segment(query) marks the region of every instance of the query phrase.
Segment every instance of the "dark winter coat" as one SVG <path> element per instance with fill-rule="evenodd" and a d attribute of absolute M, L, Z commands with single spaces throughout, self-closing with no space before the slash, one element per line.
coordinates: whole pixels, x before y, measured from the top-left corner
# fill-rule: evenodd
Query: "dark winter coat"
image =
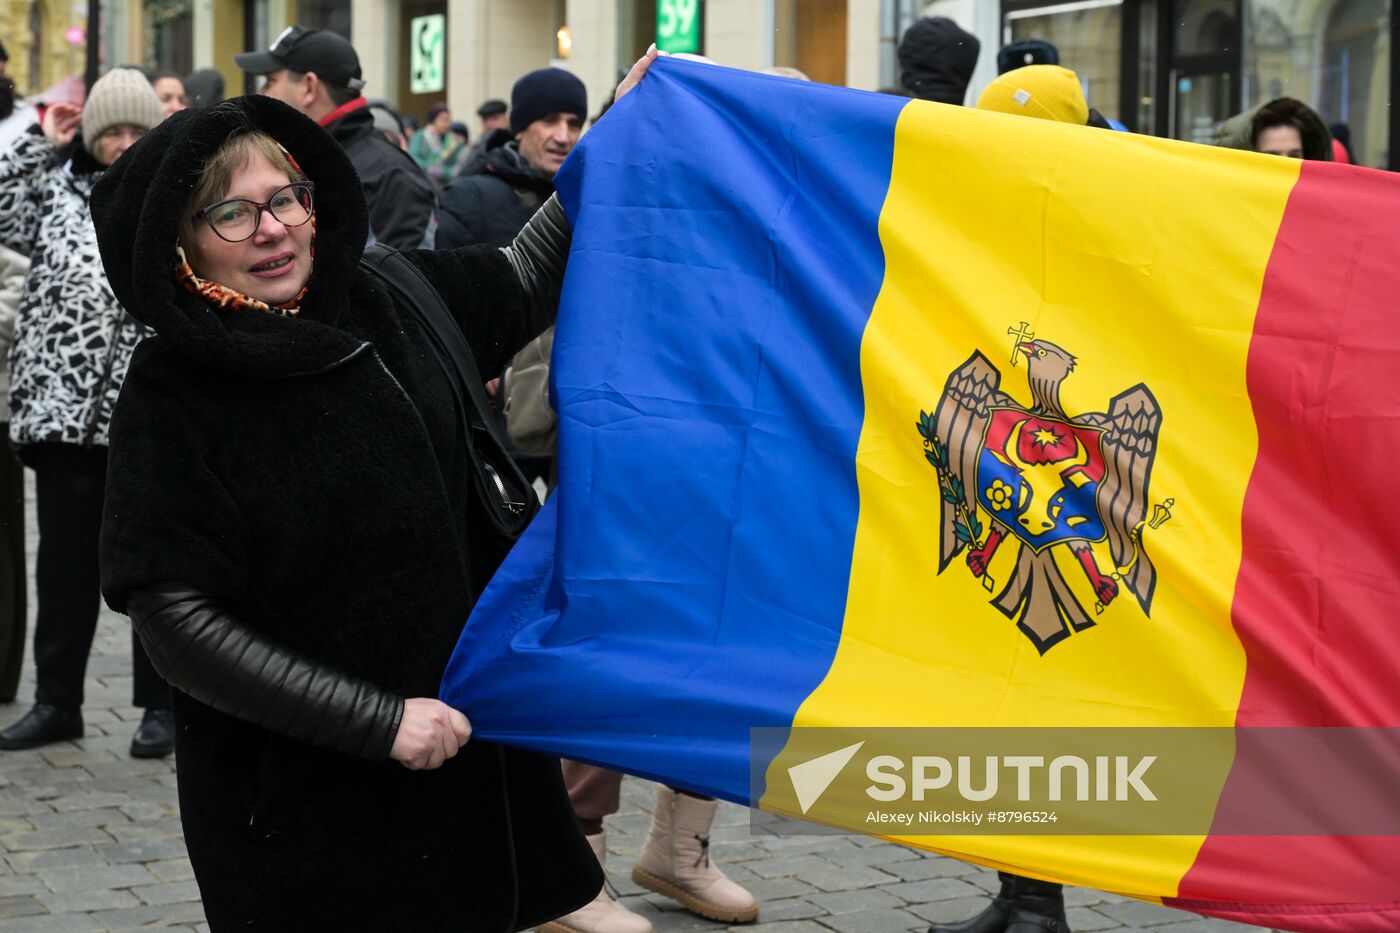
<path fill-rule="evenodd" d="M 370 242 L 380 242 L 399 250 L 433 247 L 437 205 L 435 188 L 413 159 L 374 129 L 373 115 L 367 105 L 350 110 L 324 127 L 344 149 L 361 181 L 368 210 Z"/>
<path fill-rule="evenodd" d="M 440 219 L 437 244 L 441 249 L 483 244 L 506 246 L 540 206 L 554 191 L 552 178 L 541 173 L 523 157 L 508 131 L 500 130 L 488 138 L 484 157 L 476 174 L 460 175 L 447 185 L 440 197 Z"/>
<path fill-rule="evenodd" d="M 905 33 L 898 47 L 898 58 L 901 70 L 901 83 L 911 96 L 921 99 L 957 105 L 962 105 L 979 55 L 980 43 L 976 36 L 962 29 L 952 20 L 945 17 L 924 17 L 913 23 Z"/>
<path fill-rule="evenodd" d="M 35 123 L 0 153 L 0 244 L 30 259 L 9 354 L 10 378 L 10 437 L 18 446 L 50 442 L 86 445 L 106 445 L 110 420 L 131 355 L 146 329 L 124 311 L 110 289 L 100 261 L 87 199 L 102 169 L 80 144 L 74 147 L 72 158 L 56 159 L 54 148 Z"/>
<path fill-rule="evenodd" d="M 102 551 L 103 593 L 114 610 L 167 581 L 204 593 L 261 638 L 402 697 L 434 696 L 463 622 L 502 551 L 474 500 L 450 390 L 415 320 L 356 267 L 367 234 L 364 202 L 346 155 L 316 124 L 274 100 L 252 96 L 171 117 L 119 160 L 94 192 L 93 209 L 103 259 L 118 298 L 157 333 L 138 348 L 114 419 Z M 601 874 L 576 825 L 555 760 L 475 740 L 438 770 L 412 772 L 385 758 L 386 746 L 349 756 L 263 729 L 180 694 L 176 696 L 178 781 L 186 842 L 213 930 L 382 931 L 504 931 L 532 926 L 586 903 L 601 886 Z M 169 275 L 175 232 L 201 164 L 236 124 L 250 119 L 283 143 L 317 187 L 316 259 L 308 293 L 296 318 L 244 310 L 220 311 L 180 289 Z M 548 322 L 530 315 L 519 281 L 499 249 L 408 254 L 442 293 L 485 371 L 493 371 Z"/>

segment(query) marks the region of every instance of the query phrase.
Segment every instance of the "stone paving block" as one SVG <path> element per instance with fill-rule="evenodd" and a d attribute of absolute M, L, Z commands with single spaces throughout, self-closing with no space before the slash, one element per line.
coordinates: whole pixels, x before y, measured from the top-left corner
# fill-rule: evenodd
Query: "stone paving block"
<path fill-rule="evenodd" d="M 101 845 L 111 842 L 112 838 L 100 829 L 92 827 L 80 827 L 78 828 L 51 830 L 38 830 L 26 833 L 18 833 L 0 837 L 0 848 L 15 852 L 33 850 L 63 848 L 73 846 L 84 846 Z"/>
<path fill-rule="evenodd" d="M 37 899 L 53 914 L 77 913 L 139 906 L 141 902 L 133 895 L 126 890 L 114 889 L 93 889 L 38 895 Z"/>
<path fill-rule="evenodd" d="M 202 906 L 196 903 L 191 902 L 157 906 L 145 906 L 109 911 L 102 911 L 89 915 L 101 923 L 106 930 L 119 931 L 148 927 L 161 924 L 184 924 L 191 925 L 205 921 Z"/>
<path fill-rule="evenodd" d="M 6 768 L 7 777 L 16 788 L 23 788 L 25 793 L 33 796 L 37 787 L 62 787 L 68 793 L 73 793 L 85 780 L 84 772 L 79 768 L 57 769 L 48 765 L 40 759 L 28 763 L 21 767 Z M 14 753 L 5 751 L 6 756 Z"/>
<path fill-rule="evenodd" d="M 1090 933 L 1094 931 L 1120 929 L 1124 924 L 1119 920 L 1108 916 L 1093 909 L 1081 907 L 1072 907 L 1067 909 L 1066 914 L 1069 925 L 1072 930 Z"/>
<path fill-rule="evenodd" d="M 81 744 L 76 746 L 69 744 L 52 746 L 41 750 L 40 755 L 48 764 L 55 768 L 68 768 L 114 760 L 115 756 L 111 752 L 95 746 L 87 739 Z"/>
<path fill-rule="evenodd" d="M 760 876 L 756 875 L 752 870 L 739 863 L 732 863 L 716 859 L 716 863 L 720 866 L 727 876 L 737 883 L 747 885 L 754 881 L 759 880 Z"/>
<path fill-rule="evenodd" d="M 811 886 L 793 877 L 785 877 L 756 881 L 745 885 L 754 897 L 762 903 L 809 894 L 816 890 Z"/>
<path fill-rule="evenodd" d="M 823 908 L 802 898 L 788 898 L 780 900 L 760 902 L 759 919 L 762 924 L 771 924 L 780 921 L 805 920 L 819 917 L 827 913 Z"/>
<path fill-rule="evenodd" d="M 762 861 L 753 861 L 748 865 L 757 875 L 767 878 L 794 876 L 804 872 L 812 872 L 826 870 L 833 867 L 833 863 L 819 856 L 807 854 L 789 857 L 777 857 Z"/>
<path fill-rule="evenodd" d="M 0 897 L 0 920 L 46 913 L 47 909 L 31 895 Z"/>
<path fill-rule="evenodd" d="M 162 882 L 192 880 L 194 876 L 190 862 L 187 857 L 180 857 L 146 864 L 147 869 Z"/>
<path fill-rule="evenodd" d="M 177 859 L 187 854 L 184 840 L 178 836 L 158 839 L 146 840 L 129 843 L 119 843 L 103 847 L 101 851 L 109 863 L 121 863 L 138 862 L 147 863 L 170 859 Z"/>
<path fill-rule="evenodd" d="M 895 882 L 894 877 L 873 868 L 859 866 L 850 868 L 833 866 L 823 869 L 797 873 L 796 877 L 822 891 L 838 891 L 875 886 Z"/>
<path fill-rule="evenodd" d="M 894 875 L 902 880 L 909 881 L 925 880 L 931 878 L 954 877 L 975 875 L 981 870 L 976 867 L 947 857 L 931 856 L 919 860 L 893 863 L 880 866 L 881 870 Z"/>
<path fill-rule="evenodd" d="M 20 817 L 6 817 L 0 819 L 0 836 L 12 833 L 32 831 L 34 828 L 33 824 L 28 820 Z"/>
<path fill-rule="evenodd" d="M 16 794 L 8 794 L 0 797 L 0 817 L 27 817 L 54 812 L 51 807 L 35 798 L 26 787 L 24 791 L 25 796 L 21 797 Z"/>
<path fill-rule="evenodd" d="M 51 891 L 60 892 L 107 888 L 123 888 L 156 883 L 156 879 L 144 866 L 131 864 L 106 866 L 79 866 L 38 870 L 35 874 Z"/>
<path fill-rule="evenodd" d="M 1116 920 L 1125 925 L 1149 926 L 1179 922 L 1196 919 L 1198 915 L 1141 901 L 1128 901 L 1120 904 L 1106 904 L 1094 909 L 1101 913 Z"/>
<path fill-rule="evenodd" d="M 48 801 L 54 810 L 61 813 L 71 811 L 118 807 L 123 804 L 131 802 L 131 798 L 126 793 L 112 793 L 88 791 L 67 795 Z"/>
<path fill-rule="evenodd" d="M 925 904 L 909 905 L 906 909 L 928 923 L 948 923 L 961 921 L 973 917 L 990 905 L 991 897 L 965 897 Z"/>
<path fill-rule="evenodd" d="M 162 905 L 199 900 L 200 895 L 197 884 L 193 880 L 187 881 L 175 882 L 135 888 L 130 890 L 146 904 L 155 905 Z"/>
<path fill-rule="evenodd" d="M 111 826 L 106 829 L 116 841 L 123 843 L 134 843 L 169 838 L 175 836 L 182 837 L 182 829 L 179 820 L 167 819 Z"/>
<path fill-rule="evenodd" d="M 1067 907 L 1088 907 L 1107 902 L 1106 893 L 1094 889 L 1071 886 L 1065 886 L 1064 891 L 1064 899 Z"/>
<path fill-rule="evenodd" d="M 103 933 L 106 929 L 93 915 L 84 913 L 57 915 L 47 914 L 7 920 L 5 926 L 5 933 Z"/>
<path fill-rule="evenodd" d="M 797 921 L 760 922 L 756 924 L 728 927 L 726 933 L 830 933 L 830 928 L 821 925 L 809 920 L 795 920 Z"/>
<path fill-rule="evenodd" d="M 111 807 L 88 810 L 75 810 L 57 813 L 44 818 L 44 828 L 49 829 L 91 827 L 101 827 L 129 823 L 130 819 L 123 811 Z"/>
<path fill-rule="evenodd" d="M 655 895 L 651 895 L 645 898 L 632 900 L 627 903 L 628 908 L 650 920 L 658 931 L 666 933 L 693 933 L 704 931 L 723 929 L 724 924 L 702 918 L 688 912 L 675 902 Z"/>
<path fill-rule="evenodd" d="M 163 759 L 141 759 L 126 757 L 113 757 L 107 760 L 86 764 L 82 768 L 95 778 L 124 778 L 166 774 L 170 772 L 172 765 Z"/>
<path fill-rule="evenodd" d="M 12 875 L 0 877 L 0 897 L 44 893 L 47 889 L 40 880 L 32 875 Z"/>
<path fill-rule="evenodd" d="M 865 888 L 848 891 L 810 894 L 808 898 L 811 902 L 821 907 L 827 914 L 834 915 L 903 908 L 904 902 L 881 888 Z"/>
<path fill-rule="evenodd" d="M 891 844 L 883 844 L 877 846 L 859 847 L 853 846 L 841 859 L 842 865 L 862 865 L 879 867 L 887 871 L 886 866 L 901 862 L 921 860 L 919 851 L 907 847 Z"/>
<path fill-rule="evenodd" d="M 908 933 L 915 930 L 923 931 L 926 926 L 913 914 L 900 910 L 882 910 L 825 917 L 820 920 L 822 924 L 842 933 Z"/>
<path fill-rule="evenodd" d="M 742 862 L 749 859 L 765 857 L 770 853 L 756 842 L 749 840 L 725 843 L 721 845 L 712 841 L 711 851 L 714 858 L 721 861 L 726 865 Z"/>
<path fill-rule="evenodd" d="M 1241 924 L 1216 918 L 1209 918 L 1184 911 L 1172 911 L 1185 920 L 1183 922 L 1150 927 L 1154 933 L 1245 933 L 1245 931 L 1259 931 L 1259 927 Z"/>
<path fill-rule="evenodd" d="M 966 876 L 965 880 L 975 885 L 990 894 L 996 895 L 1000 889 L 1000 880 L 996 872 L 988 871 L 983 871 L 972 875 Z"/>
<path fill-rule="evenodd" d="M 156 820 L 179 819 L 178 806 L 172 798 L 168 800 L 139 800 L 123 805 L 119 808 L 133 821 L 143 822 Z"/>
<path fill-rule="evenodd" d="M 973 884 L 958 878 L 938 878 L 918 881 L 902 882 L 887 885 L 882 889 L 907 903 L 921 903 L 977 896 L 980 890 Z"/>
<path fill-rule="evenodd" d="M 8 854 L 6 860 L 17 872 L 29 874 L 42 869 L 108 864 L 104 854 L 108 846 L 96 847 L 74 847 L 15 853 Z"/>

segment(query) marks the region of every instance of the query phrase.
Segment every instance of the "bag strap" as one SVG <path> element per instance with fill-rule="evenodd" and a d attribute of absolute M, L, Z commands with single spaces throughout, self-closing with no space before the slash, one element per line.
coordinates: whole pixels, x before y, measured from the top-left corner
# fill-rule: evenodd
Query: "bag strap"
<path fill-rule="evenodd" d="M 491 412 L 474 354 L 435 286 L 418 268 L 393 248 L 378 242 L 366 248 L 360 263 L 363 269 L 385 284 L 421 324 L 435 357 L 445 373 L 464 426 L 465 438 L 476 476 L 478 490 L 489 517 L 501 533 L 513 538 L 519 535 L 538 508 L 538 500 L 528 482 L 508 454 Z"/>

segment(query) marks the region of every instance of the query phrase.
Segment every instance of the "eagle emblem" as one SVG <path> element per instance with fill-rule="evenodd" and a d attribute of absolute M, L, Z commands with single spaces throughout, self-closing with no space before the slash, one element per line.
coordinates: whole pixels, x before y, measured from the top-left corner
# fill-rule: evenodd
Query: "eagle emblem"
<path fill-rule="evenodd" d="M 995 553 L 1003 546 L 1019 547 L 1010 577 L 991 603 L 1018 626 L 1042 654 L 1066 638 L 1095 624 L 1063 576 L 1055 553 L 1066 553 L 1084 574 L 1095 596 L 1095 616 L 1127 591 L 1149 617 L 1157 573 L 1141 539 L 1145 528 L 1157 528 L 1170 517 L 1171 498 L 1156 506 L 1148 520 L 1149 485 L 1162 418 L 1157 399 L 1144 383 L 1128 388 L 1109 401 L 1107 411 L 1069 415 L 1060 403 L 1060 386 L 1075 370 L 1076 358 L 1059 345 L 1033 337 L 1023 323 L 1013 347 L 1012 365 L 1026 359 L 1030 405 L 1023 405 L 1001 390 L 1001 372 L 978 351 L 950 375 L 933 415 L 921 411 L 918 425 L 927 459 L 936 470 L 941 494 L 939 575 L 965 550 L 965 565 L 990 593 L 997 588 L 988 571 Z M 1109 564 L 1099 563 L 1106 548 Z"/>

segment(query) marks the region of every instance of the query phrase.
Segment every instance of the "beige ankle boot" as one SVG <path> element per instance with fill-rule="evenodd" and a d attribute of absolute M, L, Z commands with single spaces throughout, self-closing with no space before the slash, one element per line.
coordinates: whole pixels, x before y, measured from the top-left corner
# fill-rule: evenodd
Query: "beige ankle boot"
<path fill-rule="evenodd" d="M 657 800 L 647 841 L 632 871 L 632 878 L 637 884 L 678 901 L 691 911 L 709 919 L 730 923 L 750 922 L 757 918 L 758 904 L 750 893 L 727 877 L 712 863 L 709 853 L 709 835 L 718 804 L 713 800 L 704 800 L 679 793 L 664 786 L 658 786 Z"/>
<path fill-rule="evenodd" d="M 539 927 L 539 933 L 655 933 L 652 924 L 645 918 L 632 912 L 615 900 L 606 882 L 593 901 L 577 911 Z M 586 836 L 601 865 L 606 869 L 605 835 L 601 833 Z"/>

